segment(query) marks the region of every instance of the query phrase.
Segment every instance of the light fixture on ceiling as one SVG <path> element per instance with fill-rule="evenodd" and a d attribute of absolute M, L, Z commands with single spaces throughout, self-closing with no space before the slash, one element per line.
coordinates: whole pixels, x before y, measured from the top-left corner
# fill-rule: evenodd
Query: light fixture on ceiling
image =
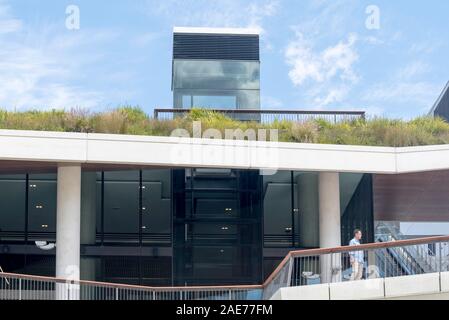
<path fill-rule="evenodd" d="M 56 244 L 54 243 L 49 243 L 46 241 L 36 241 L 35 243 L 38 248 L 42 250 L 47 251 L 54 249 L 56 246 Z"/>

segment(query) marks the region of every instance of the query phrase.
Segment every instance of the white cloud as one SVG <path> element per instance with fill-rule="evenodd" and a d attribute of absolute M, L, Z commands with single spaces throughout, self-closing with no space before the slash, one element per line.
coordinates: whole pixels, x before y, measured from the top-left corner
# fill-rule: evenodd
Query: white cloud
<path fill-rule="evenodd" d="M 87 62 L 73 55 L 70 49 L 72 44 L 67 47 L 61 47 L 61 44 L 55 45 L 49 42 L 36 46 L 26 43 L 14 43 L 3 41 L 0 37 L 0 84 L 0 103 L 2 107 L 13 108 L 68 108 L 77 106 L 89 108 L 96 106 L 101 98 L 101 94 L 97 92 L 88 92 L 77 86 L 69 83 L 76 79 L 80 79 L 83 64 Z"/>
<path fill-rule="evenodd" d="M 412 78 L 423 75 L 431 71 L 431 66 L 428 64 L 422 61 L 414 61 L 401 68 L 397 73 L 397 78 L 407 80 L 411 78 Z"/>
<path fill-rule="evenodd" d="M 22 27 L 22 22 L 18 19 L 11 17 L 10 11 L 10 7 L 7 5 L 2 1 L 0 1 L 0 35 L 14 32 L 19 31 Z"/>
<path fill-rule="evenodd" d="M 350 92 L 351 86 L 357 83 L 359 78 L 354 69 L 355 64 L 359 58 L 355 45 L 358 37 L 354 34 L 350 34 L 347 39 L 320 51 L 315 48 L 312 40 L 306 39 L 302 33 L 297 32 L 294 40 L 289 43 L 285 51 L 285 61 L 290 67 L 289 76 L 293 84 L 298 87 L 308 87 L 308 93 L 314 103 L 320 107 L 343 101 L 346 96 Z"/>
<path fill-rule="evenodd" d="M 16 21 L 11 26 L 8 33 L 0 33 L 0 107 L 11 109 L 27 109 L 31 108 L 40 109 L 81 107 L 86 108 L 98 107 L 105 99 L 103 92 L 85 87 L 84 80 L 90 77 L 90 67 L 103 59 L 103 54 L 95 50 L 95 46 L 108 42 L 116 38 L 117 34 L 109 31 L 91 30 L 69 31 L 62 27 L 50 25 L 42 25 L 38 28 L 31 28 L 16 17 L 15 18 L 3 0 L 0 4 L 0 27 L 4 21 Z M 13 28 L 14 24 L 21 27 Z"/>
<path fill-rule="evenodd" d="M 315 97 L 315 101 L 316 105 L 321 106 L 325 106 L 329 105 L 343 101 L 345 97 L 346 97 L 350 90 L 351 89 L 347 86 L 342 85 L 337 87 L 333 88 L 332 87 L 327 90 L 327 92 L 324 97 L 319 96 Z"/>
<path fill-rule="evenodd" d="M 431 66 L 427 63 L 421 60 L 417 60 L 406 64 L 406 65 L 398 68 L 395 72 L 391 72 L 392 75 L 383 82 L 367 88 L 361 94 L 361 100 L 371 105 L 379 105 L 388 106 L 391 113 L 400 112 L 406 112 L 408 117 L 414 116 L 417 111 L 420 114 L 426 114 L 431 108 L 433 103 L 437 98 L 441 91 L 441 87 L 429 81 L 426 77 L 432 70 Z M 401 109 L 408 108 L 407 110 L 399 110 Z M 397 106 L 395 111 L 393 106 Z"/>
<path fill-rule="evenodd" d="M 288 75 L 293 85 L 298 88 L 298 92 L 304 104 L 313 106 L 318 109 L 322 109 L 330 105 L 334 108 L 338 108 L 343 102 L 347 103 L 348 96 L 353 88 L 359 81 L 359 76 L 356 67 L 359 57 L 357 48 L 358 44 L 368 42 L 377 43 L 378 39 L 368 39 L 360 38 L 357 34 L 348 32 L 348 21 L 353 21 L 353 16 L 357 13 L 358 3 L 354 0 L 316 0 L 309 2 L 304 7 L 300 24 L 294 26 L 295 37 L 288 44 L 284 53 L 284 60 L 290 69 Z"/>
<path fill-rule="evenodd" d="M 263 109 L 280 109 L 284 107 L 284 106 L 283 102 L 279 99 L 275 97 L 270 96 L 262 95 L 261 100 L 261 105 Z"/>
<path fill-rule="evenodd" d="M 367 106 L 369 107 L 364 107 L 363 109 L 368 117 L 384 117 L 385 115 L 385 109 L 380 107 L 372 106 L 373 107 Z"/>
<path fill-rule="evenodd" d="M 263 27 L 263 21 L 266 17 L 270 17 L 274 16 L 277 12 L 279 6 L 279 2 L 271 0 L 272 1 L 262 2 L 261 1 L 250 3 L 248 10 L 249 23 L 248 25 L 249 27 L 258 29 L 262 33 L 266 32 Z"/>
<path fill-rule="evenodd" d="M 429 111 L 431 106 L 427 106 L 427 104 L 438 96 L 441 88 L 430 83 L 426 82 L 397 82 L 393 81 L 386 84 L 380 84 L 367 90 L 362 96 L 362 100 L 372 102 L 376 101 L 387 105 L 394 103 L 410 103 L 410 107 L 428 107 Z"/>
<path fill-rule="evenodd" d="M 146 11 L 149 15 L 154 16 L 162 17 L 167 20 L 173 25 L 184 26 L 226 27 L 247 27 L 256 28 L 264 33 L 264 19 L 273 16 L 277 13 L 280 2 L 279 0 L 259 0 L 249 2 L 245 0 L 238 0 L 234 1 L 224 0 L 167 0 L 163 1 L 157 0 L 146 0 Z"/>
<path fill-rule="evenodd" d="M 409 53 L 413 55 L 429 55 L 435 52 L 440 48 L 445 45 L 445 42 L 438 39 L 439 40 L 432 39 L 428 39 L 430 40 L 414 43 L 412 44 L 409 49 Z"/>
<path fill-rule="evenodd" d="M 131 43 L 139 47 L 143 47 L 147 46 L 151 44 L 155 41 L 159 39 L 162 35 L 161 33 L 152 32 L 149 32 L 145 33 L 138 35 L 131 39 Z"/>
<path fill-rule="evenodd" d="M 347 80 L 353 82 L 357 80 L 357 76 L 352 67 L 357 61 L 359 57 L 354 47 L 357 37 L 353 34 L 349 35 L 347 41 L 342 41 L 335 45 L 327 48 L 320 52 L 316 52 L 309 41 L 305 40 L 303 35 L 299 33 L 296 39 L 288 44 L 285 54 L 287 64 L 291 66 L 289 74 L 291 80 L 295 86 L 301 86 L 306 80 L 311 80 L 317 82 L 322 82 L 331 80 L 336 77 L 342 80 Z"/>

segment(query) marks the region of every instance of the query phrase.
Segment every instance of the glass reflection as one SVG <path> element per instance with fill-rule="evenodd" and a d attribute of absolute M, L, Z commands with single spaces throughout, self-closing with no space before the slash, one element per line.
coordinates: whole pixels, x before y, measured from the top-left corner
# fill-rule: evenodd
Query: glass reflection
<path fill-rule="evenodd" d="M 1 176 L 0 181 L 0 225 L 1 239 L 6 239 L 14 241 L 24 240 L 25 222 L 25 201 L 26 175 L 13 175 L 11 176 Z"/>
<path fill-rule="evenodd" d="M 229 90 L 225 91 L 205 90 L 198 90 L 190 89 L 192 90 L 179 89 L 174 91 L 174 104 L 175 108 L 186 108 L 186 109 L 195 107 L 200 108 L 223 109 L 249 109 L 256 110 L 260 108 L 260 94 L 259 90 Z"/>
<path fill-rule="evenodd" d="M 140 175 L 139 171 L 124 171 L 122 172 L 105 172 L 104 179 L 104 242 L 134 243 L 138 243 L 139 239 L 139 201 Z"/>
<path fill-rule="evenodd" d="M 174 60 L 174 70 L 173 89 L 216 89 L 220 90 L 241 89 L 258 90 L 260 87 L 260 66 L 259 62 L 249 61 L 209 61 L 187 60 Z"/>
<path fill-rule="evenodd" d="M 144 244 L 154 244 L 158 243 L 167 245 L 171 243 L 171 175 L 169 170 L 148 170 L 142 172 L 142 240 Z"/>
<path fill-rule="evenodd" d="M 29 189 L 28 212 L 28 224 L 29 240 L 33 241 L 37 240 L 56 241 L 56 199 L 57 189 L 56 174 L 34 174 L 29 176 Z"/>

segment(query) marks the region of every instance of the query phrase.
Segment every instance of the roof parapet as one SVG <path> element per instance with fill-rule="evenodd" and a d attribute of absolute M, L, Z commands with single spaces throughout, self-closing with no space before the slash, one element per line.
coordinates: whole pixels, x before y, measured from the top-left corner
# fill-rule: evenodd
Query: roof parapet
<path fill-rule="evenodd" d="M 173 27 L 173 33 L 177 33 L 200 34 L 213 34 L 234 35 L 260 35 L 260 30 L 256 28 L 221 28 L 201 27 Z"/>

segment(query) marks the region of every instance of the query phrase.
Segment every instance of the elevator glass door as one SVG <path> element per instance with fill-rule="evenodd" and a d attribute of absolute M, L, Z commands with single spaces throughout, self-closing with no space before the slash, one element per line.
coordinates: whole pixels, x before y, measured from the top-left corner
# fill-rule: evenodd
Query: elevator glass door
<path fill-rule="evenodd" d="M 174 218 L 174 280 L 177 285 L 238 284 L 252 284 L 261 282 L 262 250 L 262 238 L 261 179 L 258 171 L 193 169 L 175 170 L 173 177 L 174 206 L 173 210 Z"/>

